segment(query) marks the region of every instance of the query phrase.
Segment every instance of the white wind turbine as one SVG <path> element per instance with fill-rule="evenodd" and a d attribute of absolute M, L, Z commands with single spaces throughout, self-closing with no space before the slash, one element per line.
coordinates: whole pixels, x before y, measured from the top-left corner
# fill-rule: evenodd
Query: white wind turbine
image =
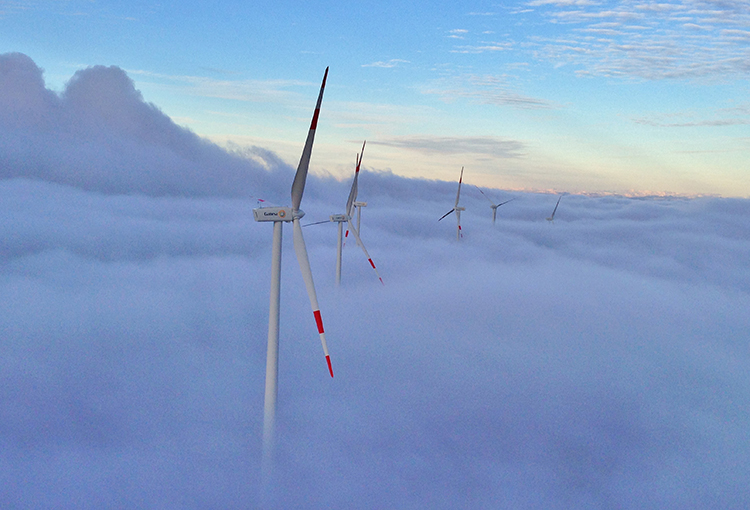
<path fill-rule="evenodd" d="M 547 221 L 553 222 L 555 214 L 560 202 L 562 195 L 558 198 L 558 200 L 552 213 L 551 216 L 546 218 Z"/>
<path fill-rule="evenodd" d="M 492 223 L 495 224 L 496 220 L 497 208 L 508 203 L 509 202 L 515 200 L 515 197 L 503 202 L 496 204 L 491 200 L 487 196 L 482 190 L 482 189 L 477 186 L 477 188 L 484 197 L 490 202 L 493 213 Z"/>
<path fill-rule="evenodd" d="M 324 90 L 328 72 L 326 68 L 309 131 L 293 183 L 291 190 L 292 207 L 267 207 L 253 209 L 254 221 L 273 222 L 272 260 L 269 317 L 264 409 L 263 448 L 263 461 L 264 475 L 268 474 L 273 450 L 278 378 L 279 323 L 282 222 L 292 222 L 294 247 L 302 275 L 307 291 L 330 375 L 333 377 L 333 373 L 307 252 L 299 220 L 304 214 L 300 207 L 303 194 Z"/>
<path fill-rule="evenodd" d="M 364 142 L 361 154 L 357 154 L 355 173 L 344 214 L 334 214 L 329 217 L 330 221 L 338 224 L 337 252 L 336 271 L 336 286 L 340 285 L 341 278 L 342 256 L 343 241 L 342 237 L 343 223 L 347 223 L 348 227 L 346 233 L 347 237 L 350 230 L 351 230 L 356 240 L 357 244 L 361 247 L 371 266 L 382 284 L 384 283 L 378 272 L 374 263 L 363 243 L 358 233 L 359 228 L 355 229 L 352 223 L 352 216 L 357 203 L 356 199 L 358 191 L 358 178 L 362 159 L 366 142 Z M 306 225 L 306 226 L 324 223 L 327 223 L 324 221 Z"/>
<path fill-rule="evenodd" d="M 358 174 L 361 162 L 361 155 L 357 154 L 355 176 L 350 193 L 351 204 L 357 211 L 357 232 L 361 233 L 361 208 L 367 206 L 367 202 L 357 201 L 357 182 Z M 347 228 L 344 238 L 344 247 L 350 230 Z M 347 206 L 348 213 L 351 218 L 353 216 L 353 212 L 351 208 Z M 363 144 L 362 155 L 363 155 L 366 140 Z M 349 204 L 348 200 L 347 204 Z"/>
<path fill-rule="evenodd" d="M 455 203 L 454 208 L 449 211 L 441 217 L 438 222 L 449 215 L 454 212 L 456 213 L 457 221 L 457 241 L 462 237 L 461 225 L 460 220 L 460 213 L 466 209 L 463 207 L 459 207 L 460 192 L 461 190 L 462 178 L 464 167 L 462 167 L 459 182 L 456 200 Z"/>

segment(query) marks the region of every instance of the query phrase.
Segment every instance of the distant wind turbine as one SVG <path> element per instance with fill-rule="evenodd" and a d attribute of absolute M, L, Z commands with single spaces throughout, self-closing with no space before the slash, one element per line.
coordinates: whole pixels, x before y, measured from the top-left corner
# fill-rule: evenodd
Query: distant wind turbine
<path fill-rule="evenodd" d="M 449 211 L 441 217 L 438 222 L 449 215 L 454 212 L 456 213 L 457 221 L 457 241 L 462 237 L 461 225 L 460 220 L 460 213 L 466 209 L 463 207 L 459 207 L 459 203 L 463 172 L 465 167 L 462 167 L 459 181 L 457 195 L 455 203 L 454 208 Z"/>
<path fill-rule="evenodd" d="M 558 200 L 552 213 L 551 216 L 546 218 L 546 220 L 552 222 L 554 221 L 554 217 L 560 202 L 562 195 L 558 198 Z"/>
<path fill-rule="evenodd" d="M 356 208 L 357 212 L 357 232 L 361 233 L 361 208 L 367 206 L 367 202 L 357 201 L 358 187 L 357 181 L 361 162 L 361 155 L 357 154 L 355 176 L 347 205 L 347 213 L 351 218 L 353 215 L 353 208 Z M 344 247 L 349 234 L 349 229 L 347 228 L 344 238 Z M 363 155 L 365 143 L 363 143 L 362 154 Z"/>
<path fill-rule="evenodd" d="M 329 217 L 330 221 L 338 224 L 337 250 L 336 273 L 336 286 L 340 285 L 341 278 L 342 256 L 343 241 L 342 237 L 343 223 L 347 223 L 348 227 L 346 234 L 351 230 L 355 238 L 358 245 L 360 246 L 381 283 L 384 283 L 378 272 L 374 263 L 363 243 L 358 233 L 359 229 L 355 229 L 352 223 L 352 215 L 357 203 L 356 199 L 358 191 L 358 178 L 366 142 L 365 140 L 362 148 L 362 152 L 357 155 L 355 173 L 346 206 L 346 212 L 343 214 L 334 214 Z M 328 223 L 325 221 L 304 225 L 307 226 L 324 223 Z"/>
<path fill-rule="evenodd" d="M 300 268 L 306 287 L 330 375 L 334 377 L 307 252 L 299 219 L 305 215 L 300 207 L 305 185 L 324 90 L 328 72 L 326 67 L 315 110 L 302 154 L 291 189 L 292 207 L 269 207 L 257 208 L 253 210 L 255 221 L 266 222 L 273 222 L 272 262 L 267 355 L 265 388 L 263 442 L 263 468 L 266 476 L 271 465 L 273 449 L 278 378 L 279 315 L 280 307 L 280 290 L 282 223 L 291 221 L 293 225 L 293 235 L 294 247 Z"/>
<path fill-rule="evenodd" d="M 476 186 L 482 195 L 490 202 L 493 213 L 492 222 L 494 226 L 496 220 L 497 208 L 510 202 L 511 201 L 515 200 L 515 197 L 503 202 L 496 204 L 482 191 L 482 189 Z"/>

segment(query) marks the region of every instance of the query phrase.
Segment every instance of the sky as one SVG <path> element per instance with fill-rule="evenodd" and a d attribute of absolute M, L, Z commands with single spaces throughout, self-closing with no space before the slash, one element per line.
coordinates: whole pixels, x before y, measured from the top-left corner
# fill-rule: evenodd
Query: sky
<path fill-rule="evenodd" d="M 498 189 L 636 195 L 670 194 L 750 197 L 747 162 L 750 157 L 750 85 L 750 3 L 746 0 L 664 1 L 536 0 L 504 3 L 482 2 L 313 2 L 152 2 L 14 0 L 0 2 L 0 52 L 24 52 L 44 70 L 47 87 L 60 93 L 77 70 L 101 64 L 125 69 L 147 102 L 154 104 L 180 125 L 227 148 L 266 148 L 290 165 L 296 165 L 308 110 L 326 66 L 330 66 L 324 123 L 316 144 L 317 160 L 311 172 L 343 179 L 350 177 L 352 162 L 364 139 L 369 140 L 368 163 L 372 169 L 408 177 L 453 180 L 465 165 L 467 182 Z"/>
<path fill-rule="evenodd" d="M 365 151 L 358 198 L 367 202 L 360 233 L 386 284 L 382 286 L 353 242 L 344 249 L 342 285 L 334 286 L 336 229 L 332 223 L 303 228 L 336 377 L 330 379 L 291 242 L 291 230 L 285 229 L 282 262 L 280 353 L 276 464 L 266 493 L 260 489 L 260 457 L 272 228 L 251 218 L 257 198 L 286 205 L 295 168 L 274 152 L 257 146 L 226 150 L 184 127 L 141 94 L 131 74 L 119 67 L 101 66 L 78 70 L 62 91 L 51 90 L 39 65 L 28 54 L 0 54 L 0 403 L 0 508 L 225 508 L 461 508 L 584 509 L 747 508 L 749 504 L 750 340 L 750 199 L 563 194 L 553 222 L 546 222 L 558 198 L 548 193 L 483 188 L 490 201 L 514 200 L 500 207 L 493 227 L 489 201 L 470 183 L 461 192 L 463 240 L 456 241 L 454 216 L 436 220 L 455 204 L 456 183 L 368 169 Z M 350 184 L 330 174 L 310 174 L 302 204 L 306 222 L 320 221 L 344 209 Z M 325 99 L 318 129 L 324 133 Z"/>

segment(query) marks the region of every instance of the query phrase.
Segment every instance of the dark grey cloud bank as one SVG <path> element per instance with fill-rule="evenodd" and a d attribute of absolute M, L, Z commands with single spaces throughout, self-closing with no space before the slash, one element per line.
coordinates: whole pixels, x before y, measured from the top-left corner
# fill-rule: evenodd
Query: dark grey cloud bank
<path fill-rule="evenodd" d="M 362 235 L 387 284 L 382 288 L 355 245 L 345 247 L 342 288 L 334 289 L 335 227 L 322 225 L 305 229 L 336 377 L 328 377 L 287 229 L 283 259 L 278 459 L 273 487 L 265 504 L 270 508 L 747 508 L 750 471 L 748 343 L 750 336 L 750 200 L 709 198 L 667 200 L 564 196 L 552 225 L 546 222 L 556 196 L 484 190 L 496 200 L 518 197 L 500 209 L 494 230 L 488 202 L 468 184 L 462 193 L 464 240 L 454 242 L 455 223 L 436 221 L 455 201 L 455 183 L 405 179 L 363 169 L 359 196 L 370 203 L 363 213 Z M 113 67 L 82 70 L 72 82 L 97 74 L 120 76 L 120 86 L 92 79 L 92 94 L 126 106 L 103 127 L 63 137 L 69 116 L 87 118 L 69 103 L 71 84 L 61 96 L 28 85 L 15 89 L 17 102 L 2 101 L 0 300 L 0 505 L 4 508 L 257 508 L 271 229 L 251 221 L 252 196 L 288 196 L 292 172 L 287 166 L 269 171 L 238 155 L 226 153 L 177 126 L 134 92 L 125 75 Z M 304 201 L 308 221 L 319 220 L 344 208 L 348 184 L 312 177 Z M 3 92 L 9 85 L 7 61 L 24 64 L 29 77 L 42 76 L 28 57 L 0 56 Z M 124 140 L 132 147 L 112 166 L 105 155 Z M 84 173 L 75 146 L 99 155 Z M 55 171 L 26 163 L 47 161 L 39 155 L 66 159 Z M 61 114 L 19 112 L 19 104 L 41 104 Z M 150 181 L 136 164 L 153 156 Z M 171 157 L 192 165 L 193 171 L 173 177 L 182 167 Z M 264 187 L 277 173 L 282 184 Z M 225 161 L 236 169 L 221 175 Z"/>

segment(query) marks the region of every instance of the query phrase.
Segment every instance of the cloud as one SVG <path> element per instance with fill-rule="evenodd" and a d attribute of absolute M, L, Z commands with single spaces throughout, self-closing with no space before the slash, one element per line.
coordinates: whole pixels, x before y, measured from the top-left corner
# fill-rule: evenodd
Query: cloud
<path fill-rule="evenodd" d="M 370 64 L 363 64 L 362 67 L 368 67 L 389 68 L 393 68 L 398 66 L 402 64 L 407 64 L 411 61 L 400 59 L 393 59 L 384 62 L 382 61 L 374 62 Z"/>
<path fill-rule="evenodd" d="M 313 86 L 317 88 L 320 85 L 298 80 L 288 80 L 274 79 L 264 80 L 242 79 L 219 79 L 188 75 L 170 75 L 135 69 L 127 69 L 127 73 L 137 76 L 142 80 L 149 80 L 161 86 L 174 87 L 179 87 L 182 92 L 197 96 L 248 102 L 286 102 L 295 101 L 298 97 L 288 89 L 296 87 L 302 87 Z M 232 73 L 218 69 L 209 69 L 211 73 L 227 75 Z"/>
<path fill-rule="evenodd" d="M 249 196 L 266 184 L 271 187 L 266 165 L 261 166 L 248 159 L 227 152 L 175 123 L 154 105 L 145 102 L 129 77 L 120 68 L 99 66 L 77 71 L 59 96 L 45 88 L 41 70 L 27 56 L 19 54 L 0 54 L 0 128 L 5 134 L 0 141 L 0 177 L 31 177 L 113 194 L 140 193 L 155 195 L 192 195 Z"/>
<path fill-rule="evenodd" d="M 553 103 L 543 99 L 526 96 L 515 92 L 507 82 L 506 77 L 487 75 L 482 76 L 472 75 L 463 75 L 447 80 L 440 81 L 423 90 L 423 93 L 440 95 L 445 101 L 453 101 L 457 98 L 468 98 L 480 104 L 488 104 L 498 106 L 506 106 L 514 108 L 527 110 L 532 109 L 550 109 L 559 107 Z"/>
<path fill-rule="evenodd" d="M 270 260 L 270 227 L 252 221 L 253 200 L 212 187 L 212 194 L 183 185 L 173 193 L 135 192 L 126 186 L 104 192 L 101 183 L 110 166 L 102 157 L 86 174 L 45 174 L 24 163 L 46 147 L 28 144 L 1 179 L 0 306 L 0 447 L 0 506 L 32 508 L 339 508 L 365 505 L 377 508 L 686 508 L 744 508 L 748 506 L 748 340 L 750 300 L 750 200 L 564 196 L 552 226 L 545 221 L 557 199 L 553 195 L 485 189 L 492 199 L 517 199 L 499 209 L 494 229 L 488 204 L 466 176 L 461 198 L 464 240 L 454 242 L 455 224 L 436 221 L 455 201 L 456 183 L 403 178 L 365 168 L 359 180 L 360 199 L 366 200 L 361 234 L 387 285 L 382 288 L 356 246 L 345 247 L 342 286 L 334 288 L 335 229 L 326 224 L 304 229 L 336 377 L 329 378 L 287 227 L 283 246 L 278 443 L 272 487 L 261 501 L 259 468 Z M 0 65 L 3 92 L 16 82 L 29 88 L 16 115 L 5 115 L 15 103 L 3 104 L 2 133 L 50 144 L 67 115 L 92 124 L 105 134 L 95 137 L 91 124 L 74 131 L 94 155 L 125 138 L 134 152 L 170 145 L 175 129 L 154 106 L 143 103 L 117 69 L 99 68 L 79 75 L 62 96 L 49 95 L 30 63 L 16 55 Z M 309 218 L 325 217 L 343 207 L 349 184 L 311 176 L 303 204 Z M 179 173 L 165 150 L 154 152 L 154 171 Z M 239 156 L 218 151 L 202 153 L 212 169 Z M 288 197 L 290 171 L 272 165 L 272 175 Z M 48 124 L 32 121 L 37 111 Z"/>
<path fill-rule="evenodd" d="M 593 4 L 571 6 L 557 2 L 533 2 L 534 6 L 543 8 L 539 13 L 556 26 L 559 36 L 533 39 L 534 54 L 541 59 L 558 63 L 569 63 L 579 67 L 579 74 L 656 80 L 665 79 L 709 79 L 721 81 L 733 80 L 747 76 L 748 66 L 747 26 L 750 21 L 744 2 L 726 2 L 718 3 L 677 1 L 679 2 L 633 4 L 626 2 L 611 4 Z M 611 27 L 603 29 L 599 26 L 603 20 Z M 587 37 L 595 33 L 597 38 Z"/>
<path fill-rule="evenodd" d="M 718 127 L 744 125 L 750 124 L 750 110 L 747 105 L 740 105 L 735 107 L 718 109 L 716 112 L 709 112 L 703 116 L 710 118 L 694 119 L 698 114 L 694 112 L 684 112 L 668 114 L 655 115 L 647 117 L 633 119 L 635 123 L 645 125 L 657 127 L 674 127 L 678 128 L 695 127 Z"/>
<path fill-rule="evenodd" d="M 426 153 L 461 154 L 471 153 L 506 158 L 514 158 L 523 157 L 525 146 L 522 142 L 494 137 L 455 137 L 421 136 L 403 136 L 369 141 L 368 144 L 380 145 L 413 150 Z"/>
<path fill-rule="evenodd" d="M 512 43 L 487 43 L 480 45 L 470 45 L 458 46 L 454 49 L 450 51 L 453 53 L 478 53 L 502 51 L 508 51 L 514 48 L 513 47 Z"/>
<path fill-rule="evenodd" d="M 590 0 L 535 0 L 525 4 L 531 7 L 537 7 L 541 6 L 552 5 L 560 7 L 575 6 L 585 6 L 598 5 L 598 3 Z"/>

